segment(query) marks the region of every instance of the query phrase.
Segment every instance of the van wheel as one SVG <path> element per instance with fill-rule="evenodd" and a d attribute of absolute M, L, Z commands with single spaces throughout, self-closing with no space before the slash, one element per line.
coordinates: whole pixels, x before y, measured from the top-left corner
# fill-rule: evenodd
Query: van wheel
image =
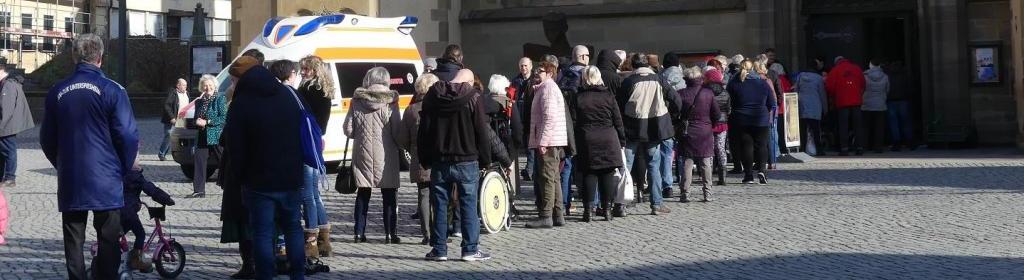
<path fill-rule="evenodd" d="M 190 181 L 194 179 L 194 165 L 192 164 L 183 164 L 181 165 L 180 166 L 182 171 L 186 178 L 190 180 Z M 217 169 L 215 166 L 208 166 L 206 172 L 207 178 L 205 179 L 209 180 L 213 175 L 213 173 L 215 173 Z"/>

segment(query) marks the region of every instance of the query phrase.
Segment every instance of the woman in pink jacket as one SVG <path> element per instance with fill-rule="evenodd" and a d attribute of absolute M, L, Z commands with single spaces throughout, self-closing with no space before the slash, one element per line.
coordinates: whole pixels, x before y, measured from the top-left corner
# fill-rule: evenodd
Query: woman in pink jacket
<path fill-rule="evenodd" d="M 564 225 L 563 197 L 560 185 L 560 172 L 561 160 L 564 156 L 564 149 L 568 144 L 568 135 L 566 119 L 565 102 L 561 92 L 553 79 L 557 68 L 555 64 L 545 61 L 540 64 L 538 74 L 542 82 L 534 87 L 534 97 L 531 107 L 531 114 L 529 144 L 529 148 L 536 150 L 539 169 L 538 178 L 535 182 L 540 190 L 537 194 L 539 218 L 526 224 L 527 228 L 547 228 Z"/>

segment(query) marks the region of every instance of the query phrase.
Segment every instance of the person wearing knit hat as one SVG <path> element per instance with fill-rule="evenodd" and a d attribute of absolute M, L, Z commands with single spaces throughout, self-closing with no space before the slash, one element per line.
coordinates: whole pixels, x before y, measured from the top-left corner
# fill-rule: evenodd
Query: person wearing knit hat
<path fill-rule="evenodd" d="M 716 185 L 725 185 L 725 175 L 727 163 L 728 152 L 726 144 L 728 140 L 728 119 L 731 113 L 731 101 L 729 93 L 725 89 L 725 80 L 724 75 L 721 70 L 716 68 L 706 71 L 704 75 L 706 83 L 704 86 L 710 89 L 714 94 L 714 101 L 719 107 L 720 116 L 717 123 L 713 128 L 715 141 L 714 145 L 714 172 L 716 172 L 717 180 Z"/>
<path fill-rule="evenodd" d="M 232 63 L 229 70 L 229 74 L 234 77 L 239 78 L 254 66 L 259 64 L 256 58 L 249 56 L 240 56 L 236 61 Z"/>

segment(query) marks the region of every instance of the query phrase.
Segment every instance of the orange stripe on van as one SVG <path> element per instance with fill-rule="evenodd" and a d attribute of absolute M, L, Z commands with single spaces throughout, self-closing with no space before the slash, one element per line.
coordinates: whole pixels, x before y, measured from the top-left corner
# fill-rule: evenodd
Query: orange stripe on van
<path fill-rule="evenodd" d="M 351 104 L 352 100 L 351 98 L 345 98 L 341 101 L 341 105 L 332 110 L 332 113 L 336 111 L 344 113 L 347 113 L 350 109 Z M 400 95 L 398 103 L 400 110 L 406 109 L 411 102 L 413 95 Z"/>
<path fill-rule="evenodd" d="M 314 54 L 325 60 L 372 60 L 376 59 L 389 60 L 422 60 L 417 49 L 391 48 L 320 48 L 315 50 Z"/>

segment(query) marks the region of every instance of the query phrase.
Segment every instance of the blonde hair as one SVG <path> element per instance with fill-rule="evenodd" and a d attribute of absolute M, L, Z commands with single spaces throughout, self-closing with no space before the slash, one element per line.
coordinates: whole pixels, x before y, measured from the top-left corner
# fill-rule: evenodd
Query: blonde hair
<path fill-rule="evenodd" d="M 602 78 L 600 71 L 597 67 L 593 66 L 586 66 L 582 71 L 582 84 L 585 86 L 603 86 L 605 85 Z"/>
<path fill-rule="evenodd" d="M 329 77 L 325 67 L 325 64 L 321 57 L 310 55 L 303 58 L 299 61 L 299 65 L 300 69 L 305 69 L 309 71 L 312 71 L 313 77 L 310 81 L 308 87 L 317 87 L 314 89 L 323 91 L 325 97 L 331 97 L 334 93 L 335 89 L 333 80 Z"/>
<path fill-rule="evenodd" d="M 215 77 L 209 74 L 205 74 L 201 76 L 197 85 L 197 88 L 200 93 L 203 93 L 203 84 L 206 82 L 210 82 L 214 91 L 214 95 L 219 87 L 219 83 Z"/>
<path fill-rule="evenodd" d="M 427 73 L 417 78 L 414 83 L 414 87 L 417 95 L 421 95 L 426 94 L 430 87 L 440 80 L 435 74 Z"/>
<path fill-rule="evenodd" d="M 767 75 L 768 73 L 768 69 L 766 63 L 759 60 L 755 63 L 754 64 L 754 68 L 758 74 Z"/>
<path fill-rule="evenodd" d="M 740 63 L 740 79 L 741 81 L 745 81 L 745 80 L 751 72 L 756 70 L 755 69 L 754 62 L 748 59 L 741 62 Z"/>

